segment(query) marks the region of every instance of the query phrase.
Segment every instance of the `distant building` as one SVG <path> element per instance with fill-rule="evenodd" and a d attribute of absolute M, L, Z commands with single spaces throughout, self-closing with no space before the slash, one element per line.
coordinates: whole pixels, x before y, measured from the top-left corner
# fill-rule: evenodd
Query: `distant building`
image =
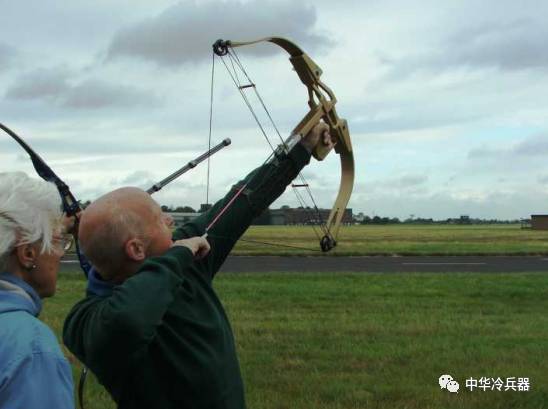
<path fill-rule="evenodd" d="M 318 209 L 318 211 L 310 208 L 292 208 L 285 206 L 279 209 L 266 209 L 261 215 L 254 219 L 252 224 L 257 225 L 317 225 L 322 223 L 326 223 L 330 213 L 331 209 Z M 201 215 L 203 212 L 165 212 L 165 214 L 170 215 L 174 220 L 176 227 L 179 227 Z M 341 220 L 341 224 L 353 224 L 353 216 L 352 209 L 346 209 Z M 208 210 L 211 206 L 206 206 L 202 205 L 200 210 Z"/>
<path fill-rule="evenodd" d="M 186 223 L 192 220 L 201 215 L 201 213 L 197 212 L 165 212 L 165 214 L 170 215 L 173 219 L 176 227 L 180 227 Z"/>
<path fill-rule="evenodd" d="M 448 218 L 446 221 L 446 223 L 451 224 L 456 224 L 461 225 L 472 224 L 472 221 L 468 215 L 462 215 L 458 218 Z"/>
<path fill-rule="evenodd" d="M 200 208 L 199 212 L 202 213 L 212 208 L 212 204 L 208 203 L 204 203 L 206 204 L 200 204 Z"/>
<path fill-rule="evenodd" d="M 279 209 L 272 209 L 269 211 L 270 217 L 270 225 L 316 225 L 327 222 L 331 209 L 319 209 L 317 210 L 309 208 L 293 208 L 283 207 Z M 343 215 L 341 222 L 343 224 L 353 224 L 353 218 L 352 209 L 346 209 Z"/>
<path fill-rule="evenodd" d="M 204 212 L 212 208 L 212 204 L 200 204 L 200 210 L 196 212 L 189 212 L 167 211 L 163 213 L 170 215 L 173 219 L 176 227 L 180 227 L 186 223 L 191 221 L 199 216 Z M 188 209 L 192 210 L 189 206 Z"/>
<path fill-rule="evenodd" d="M 532 215 L 531 218 L 531 228 L 535 230 L 548 230 L 548 215 Z"/>

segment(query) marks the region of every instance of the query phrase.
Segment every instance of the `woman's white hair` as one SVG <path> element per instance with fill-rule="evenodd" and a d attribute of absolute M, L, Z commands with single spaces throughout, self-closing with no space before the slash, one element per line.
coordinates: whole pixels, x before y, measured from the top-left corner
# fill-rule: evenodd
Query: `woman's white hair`
<path fill-rule="evenodd" d="M 61 206 L 61 199 L 54 184 L 38 179 L 31 178 L 22 172 L 11 172 L 7 173 L 0 173 L 0 271 L 6 268 L 7 259 L 12 249 L 19 245 L 24 244 L 41 242 L 41 252 L 50 252 L 52 248 L 52 238 L 54 230 L 60 227 L 62 213 Z"/>

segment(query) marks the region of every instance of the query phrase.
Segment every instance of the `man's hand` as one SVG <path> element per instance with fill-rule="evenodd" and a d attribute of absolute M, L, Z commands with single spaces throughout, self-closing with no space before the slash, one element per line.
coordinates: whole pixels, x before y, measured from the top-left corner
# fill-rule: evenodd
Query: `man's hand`
<path fill-rule="evenodd" d="M 322 122 L 318 122 L 312 129 L 300 142 L 311 154 L 319 143 L 325 146 L 326 150 L 330 150 L 334 147 L 335 143 L 333 141 L 329 131 L 329 126 Z"/>
<path fill-rule="evenodd" d="M 174 218 L 170 215 L 166 213 L 162 213 L 162 220 L 167 227 L 171 229 L 174 229 L 175 227 L 175 223 Z"/>
<path fill-rule="evenodd" d="M 189 248 L 193 254 L 195 259 L 199 260 L 203 258 L 208 254 L 210 250 L 210 246 L 208 242 L 204 237 L 197 236 L 191 238 L 178 240 L 173 243 L 172 246 L 183 246 Z"/>
<path fill-rule="evenodd" d="M 76 216 L 70 216 L 70 217 L 65 214 L 63 214 L 61 221 L 62 228 L 62 232 L 68 234 L 75 234 L 74 229 L 77 217 L 80 218 L 82 211 L 78 212 Z"/>

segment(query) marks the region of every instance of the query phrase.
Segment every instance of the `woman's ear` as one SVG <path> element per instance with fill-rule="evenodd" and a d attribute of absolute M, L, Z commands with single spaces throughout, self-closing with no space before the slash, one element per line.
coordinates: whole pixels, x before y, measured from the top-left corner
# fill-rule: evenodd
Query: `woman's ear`
<path fill-rule="evenodd" d="M 26 270 L 31 270 L 36 267 L 35 263 L 38 255 L 38 251 L 35 245 L 31 244 L 24 244 L 16 247 L 16 252 L 18 261 L 22 268 Z"/>
<path fill-rule="evenodd" d="M 139 261 L 137 262 L 143 261 L 146 257 L 146 248 L 145 244 L 140 238 L 134 238 L 129 240 L 125 244 L 125 250 L 127 257 L 134 261 Z"/>

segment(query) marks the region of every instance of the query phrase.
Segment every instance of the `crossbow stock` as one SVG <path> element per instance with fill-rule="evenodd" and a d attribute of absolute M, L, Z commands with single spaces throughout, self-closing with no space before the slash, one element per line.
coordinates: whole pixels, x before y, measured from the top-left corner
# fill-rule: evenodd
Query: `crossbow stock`
<path fill-rule="evenodd" d="M 213 52 L 219 56 L 230 54 L 230 49 L 265 42 L 269 42 L 277 45 L 284 49 L 290 56 L 290 61 L 303 84 L 307 87 L 309 111 L 298 124 L 292 132 L 290 139 L 296 136 L 300 139 L 306 135 L 321 119 L 329 126 L 331 136 L 336 143 L 335 152 L 339 155 L 341 162 L 341 179 L 337 197 L 327 220 L 325 233 L 320 242 L 321 249 L 325 252 L 335 247 L 340 225 L 352 192 L 354 180 L 354 161 L 350 136 L 346 120 L 339 118 L 335 107 L 337 100 L 332 90 L 321 81 L 322 70 L 304 51 L 291 41 L 281 37 L 268 37 L 257 40 L 244 42 L 237 42 L 226 40 L 217 40 L 213 45 Z M 318 160 L 323 160 L 330 151 L 319 143 L 312 155 Z"/>

